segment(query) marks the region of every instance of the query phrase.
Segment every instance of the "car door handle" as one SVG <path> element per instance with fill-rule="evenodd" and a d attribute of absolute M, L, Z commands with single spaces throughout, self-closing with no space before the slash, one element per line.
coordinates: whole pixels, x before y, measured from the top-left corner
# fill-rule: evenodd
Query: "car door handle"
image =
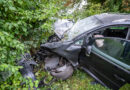
<path fill-rule="evenodd" d="M 114 73 L 114 77 L 118 80 L 121 80 L 119 81 L 125 82 L 125 80 L 121 77 L 115 74 Z"/>

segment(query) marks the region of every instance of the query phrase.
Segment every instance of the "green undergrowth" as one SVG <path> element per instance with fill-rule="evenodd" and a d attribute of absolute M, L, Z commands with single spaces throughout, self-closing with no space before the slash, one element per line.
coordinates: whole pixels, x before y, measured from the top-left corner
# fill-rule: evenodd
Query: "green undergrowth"
<path fill-rule="evenodd" d="M 94 80 L 84 72 L 79 70 L 76 70 L 73 75 L 73 76 L 68 79 L 65 81 L 59 81 L 50 86 L 51 89 L 56 90 L 87 90 L 85 89 L 90 90 L 108 90 L 108 89 L 104 87 L 99 84 L 94 85 L 90 84 L 92 83 L 90 82 Z"/>
<path fill-rule="evenodd" d="M 91 82 L 95 80 L 88 75 L 88 74 L 81 70 L 75 70 L 72 76 L 66 80 L 65 81 L 59 80 L 54 82 L 49 86 L 44 86 L 38 89 L 41 90 L 41 89 L 44 90 L 48 89 L 55 90 L 109 90 L 109 89 L 99 84 L 92 85 Z M 52 78 L 52 76 L 47 72 L 45 72 L 43 68 L 39 69 L 41 70 L 37 70 L 39 71 L 34 74 L 36 75 L 38 80 L 43 80 L 41 79 L 45 76 L 47 76 L 47 78 L 46 82 L 48 83 Z M 45 66 L 43 65 L 40 66 L 43 67 Z"/>
<path fill-rule="evenodd" d="M 40 90 L 49 90 L 47 89 L 56 90 L 112 90 L 108 88 L 103 86 L 100 84 L 91 84 L 92 80 L 93 81 L 95 80 L 85 72 L 83 70 L 77 69 L 78 70 L 74 70 L 74 72 L 72 76 L 66 80 L 62 81 L 63 80 L 59 80 L 54 82 L 49 86 L 44 86 L 37 89 Z M 43 79 L 43 77 L 47 76 L 45 77 L 47 77 L 46 82 L 46 83 L 50 83 L 48 82 L 53 78 L 49 73 L 44 70 L 44 64 L 42 61 L 37 68 L 36 66 L 34 72 L 36 72 L 35 75 L 36 76 L 38 81 L 44 80 Z M 126 84 L 119 89 L 120 90 L 130 90 L 130 84 Z"/>

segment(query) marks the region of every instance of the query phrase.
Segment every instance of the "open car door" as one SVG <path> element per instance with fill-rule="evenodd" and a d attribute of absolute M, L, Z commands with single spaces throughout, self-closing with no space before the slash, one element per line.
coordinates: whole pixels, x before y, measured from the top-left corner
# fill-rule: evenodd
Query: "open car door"
<path fill-rule="evenodd" d="M 103 38 L 98 38 L 94 40 L 91 48 L 91 53 L 92 54 L 88 55 L 88 49 L 85 48 L 88 48 L 88 42 L 84 42 L 83 47 L 82 51 L 81 49 L 80 59 L 79 61 L 82 68 L 83 69 L 95 79 L 100 83 L 105 86 L 115 89 L 119 89 L 120 87 L 126 83 L 130 83 L 130 41 L 128 40 L 123 39 L 119 38 L 113 38 L 107 37 L 109 38 L 101 37 Z"/>

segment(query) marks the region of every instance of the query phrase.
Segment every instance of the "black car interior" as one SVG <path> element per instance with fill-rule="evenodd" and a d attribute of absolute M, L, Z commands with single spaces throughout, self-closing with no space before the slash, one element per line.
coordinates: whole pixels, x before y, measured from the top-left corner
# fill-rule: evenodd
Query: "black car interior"
<path fill-rule="evenodd" d="M 108 28 L 105 30 L 104 31 L 102 34 L 103 36 L 108 37 L 117 37 L 125 39 L 127 35 L 128 31 L 128 28 L 119 29 L 113 28 Z"/>

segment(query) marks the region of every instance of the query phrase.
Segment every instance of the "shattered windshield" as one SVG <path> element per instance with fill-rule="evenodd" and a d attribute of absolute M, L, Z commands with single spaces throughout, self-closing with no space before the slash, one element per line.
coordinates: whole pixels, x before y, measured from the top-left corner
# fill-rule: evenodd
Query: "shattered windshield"
<path fill-rule="evenodd" d="M 71 30 L 70 30 L 64 34 L 64 39 L 62 40 L 71 40 L 75 37 L 91 29 L 101 25 L 102 24 L 101 21 L 100 21 L 94 16 L 90 16 L 90 17 L 77 21 L 77 23 L 73 26 Z"/>

